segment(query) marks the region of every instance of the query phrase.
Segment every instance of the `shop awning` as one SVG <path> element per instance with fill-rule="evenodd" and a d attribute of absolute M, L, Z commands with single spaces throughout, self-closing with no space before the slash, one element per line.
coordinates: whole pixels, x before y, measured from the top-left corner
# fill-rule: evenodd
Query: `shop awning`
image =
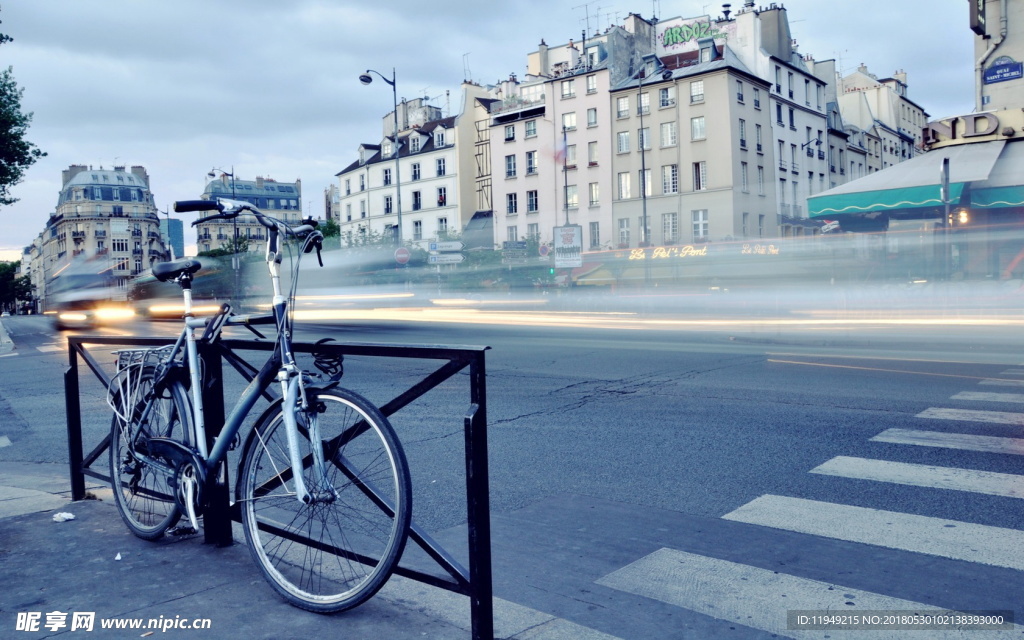
<path fill-rule="evenodd" d="M 988 209 L 1012 207 L 1024 207 L 1024 143 L 1007 143 L 995 166 L 986 180 L 972 183 L 970 196 L 972 208 Z"/>
<path fill-rule="evenodd" d="M 940 193 L 940 172 L 943 158 L 950 158 L 950 197 L 954 204 L 958 202 L 967 183 L 987 181 L 1006 142 L 1001 140 L 980 143 L 943 147 L 808 198 L 808 211 L 811 218 L 834 218 L 838 216 L 937 207 L 943 206 Z"/>

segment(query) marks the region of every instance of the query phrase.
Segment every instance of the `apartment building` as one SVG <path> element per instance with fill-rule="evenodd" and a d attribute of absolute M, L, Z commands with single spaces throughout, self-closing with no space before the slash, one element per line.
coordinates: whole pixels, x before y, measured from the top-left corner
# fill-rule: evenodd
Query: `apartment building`
<path fill-rule="evenodd" d="M 298 224 L 302 218 L 301 203 L 301 179 L 291 183 L 278 182 L 272 178 L 258 177 L 254 180 L 241 180 L 228 173 L 222 174 L 208 182 L 200 198 L 205 199 L 228 198 L 253 204 L 264 213 L 292 224 Z M 197 247 L 199 252 L 235 247 L 253 253 L 265 253 L 267 237 L 266 230 L 252 215 L 242 215 L 230 221 L 219 220 L 197 225 Z"/>
<path fill-rule="evenodd" d="M 54 276 L 77 258 L 93 260 L 98 272 L 109 272 L 110 283 L 126 294 L 129 279 L 149 268 L 152 262 L 167 259 L 169 253 L 149 184 L 149 176 L 143 166 L 114 166 L 111 170 L 83 165 L 72 165 L 62 172 L 62 185 L 55 212 L 47 221 L 46 226 L 25 253 L 30 275 L 42 309 L 46 308 L 47 284 Z"/>

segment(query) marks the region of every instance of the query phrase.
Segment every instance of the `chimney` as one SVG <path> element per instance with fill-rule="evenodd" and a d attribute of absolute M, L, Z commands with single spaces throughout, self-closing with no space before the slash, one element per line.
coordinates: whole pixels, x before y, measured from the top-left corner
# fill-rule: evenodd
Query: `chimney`
<path fill-rule="evenodd" d="M 261 175 L 256 178 L 256 188 L 261 190 L 264 186 L 264 179 Z"/>

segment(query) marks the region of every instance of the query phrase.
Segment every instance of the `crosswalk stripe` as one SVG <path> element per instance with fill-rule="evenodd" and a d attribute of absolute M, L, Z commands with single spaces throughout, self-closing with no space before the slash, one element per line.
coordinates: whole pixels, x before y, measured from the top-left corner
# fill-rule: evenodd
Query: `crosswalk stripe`
<path fill-rule="evenodd" d="M 64 351 L 67 347 L 57 344 L 49 344 L 45 345 L 40 345 L 35 348 L 41 352 L 51 352 Z"/>
<path fill-rule="evenodd" d="M 980 385 L 1005 386 L 1024 386 L 1024 380 L 998 379 L 984 379 L 979 382 Z"/>
<path fill-rule="evenodd" d="M 1024 369 L 1007 369 L 1000 373 L 1000 375 L 1024 375 Z"/>
<path fill-rule="evenodd" d="M 1003 402 L 1024 403 L 1024 394 L 984 392 L 976 392 L 965 391 L 956 394 L 950 398 L 956 400 L 984 401 L 991 402 Z"/>
<path fill-rule="evenodd" d="M 725 515 L 723 519 L 854 542 L 1008 568 L 1024 570 L 1024 531 L 918 515 L 774 495 L 764 495 Z"/>
<path fill-rule="evenodd" d="M 838 456 L 811 470 L 811 473 L 900 484 L 914 486 L 947 489 L 1024 499 L 1024 476 L 976 470 L 842 456 Z"/>
<path fill-rule="evenodd" d="M 1015 425 L 1024 426 L 1024 413 L 960 409 L 952 408 L 939 408 L 931 407 L 916 415 L 916 417 L 922 418 L 967 421 Z"/>
<path fill-rule="evenodd" d="M 712 617 L 786 637 L 800 639 L 830 637 L 819 630 L 789 628 L 787 611 L 816 611 L 837 614 L 863 614 L 869 611 L 936 611 L 935 607 L 897 598 L 681 551 L 663 548 L 597 580 L 597 584 L 698 612 Z M 846 640 L 878 640 L 905 637 L 907 632 L 853 629 L 844 629 L 834 636 Z M 971 630 L 928 630 L 927 638 L 972 638 Z M 985 631 L 997 638 L 1011 637 L 1012 631 Z"/>
<path fill-rule="evenodd" d="M 1024 455 L 1024 439 L 929 431 L 892 428 L 886 430 L 870 439 L 872 441 L 976 451 L 991 453 L 1000 453 L 1020 455 Z"/>

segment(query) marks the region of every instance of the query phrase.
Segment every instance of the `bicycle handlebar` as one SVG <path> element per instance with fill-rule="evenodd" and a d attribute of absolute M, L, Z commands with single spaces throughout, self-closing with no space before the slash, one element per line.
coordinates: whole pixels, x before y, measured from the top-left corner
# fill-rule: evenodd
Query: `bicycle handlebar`
<path fill-rule="evenodd" d="M 222 211 L 222 207 L 217 201 L 209 200 L 187 200 L 185 201 L 178 201 L 174 203 L 174 210 L 179 213 L 186 212 L 215 210 Z"/>

